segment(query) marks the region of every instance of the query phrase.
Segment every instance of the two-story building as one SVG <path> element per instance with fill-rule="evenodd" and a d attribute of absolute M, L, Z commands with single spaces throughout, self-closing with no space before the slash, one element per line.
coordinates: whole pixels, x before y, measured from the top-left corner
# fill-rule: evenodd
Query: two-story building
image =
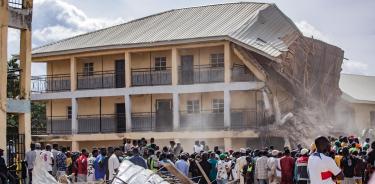
<path fill-rule="evenodd" d="M 66 39 L 33 49 L 32 62 L 47 63 L 47 76 L 33 76 L 31 86 L 33 92 L 32 101 L 46 103 L 46 119 L 33 123 L 32 140 L 70 146 L 72 150 L 121 144 L 124 137 L 135 139 L 154 137 L 160 145 L 168 145 L 169 141 L 174 139 L 182 143 L 186 150 L 190 151 L 195 140 L 204 140 L 210 146 L 217 145 L 222 148 L 239 148 L 250 144 L 259 147 L 263 146 L 258 128 L 265 124 L 264 96 L 261 92 L 264 88 L 264 73 L 250 60 L 254 59 L 235 48 L 240 48 L 272 61 L 280 62 L 280 55 L 286 51 L 296 38 L 302 35 L 292 21 L 281 12 L 274 4 L 244 2 L 177 9 L 148 16 L 122 24 Z M 290 99 L 279 92 L 280 106 L 291 106 Z M 284 141 L 280 139 L 278 143 L 282 146 Z M 279 140 L 276 136 L 269 139 Z"/>

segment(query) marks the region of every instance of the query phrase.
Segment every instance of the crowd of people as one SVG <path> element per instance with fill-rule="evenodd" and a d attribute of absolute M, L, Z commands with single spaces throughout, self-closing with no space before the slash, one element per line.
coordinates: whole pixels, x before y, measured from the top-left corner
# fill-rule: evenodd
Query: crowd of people
<path fill-rule="evenodd" d="M 72 182 L 110 181 L 114 178 L 123 160 L 128 160 L 134 164 L 156 172 L 169 172 L 163 165 L 168 163 L 173 165 L 184 175 L 197 183 L 211 183 L 224 184 L 230 182 L 244 184 L 329 184 L 361 184 L 369 183 L 371 176 L 375 169 L 375 141 L 371 143 L 369 138 L 362 143 L 353 136 L 336 138 L 330 137 L 318 137 L 309 148 L 304 148 L 299 144 L 294 150 L 286 146 L 280 151 L 271 146 L 261 149 L 241 148 L 237 150 L 221 150 L 216 145 L 212 150 L 202 141 L 195 141 L 192 154 L 185 152 L 181 144 L 171 140 L 169 146 L 159 147 L 152 137 L 149 142 L 145 139 L 136 140 L 124 139 L 124 144 L 118 147 L 98 148 L 93 148 L 90 154 L 85 148 L 78 152 L 69 152 L 66 147 L 60 147 L 56 144 L 46 145 L 43 149 L 39 143 L 31 144 L 31 151 L 26 153 L 25 158 L 30 184 L 32 181 L 33 165 L 37 156 L 41 157 L 48 172 L 57 179 L 61 176 L 70 176 Z M 5 174 L 0 174 L 3 180 Z M 3 165 L 0 159 L 1 169 Z M 1 157 L 3 151 L 0 149 Z"/>

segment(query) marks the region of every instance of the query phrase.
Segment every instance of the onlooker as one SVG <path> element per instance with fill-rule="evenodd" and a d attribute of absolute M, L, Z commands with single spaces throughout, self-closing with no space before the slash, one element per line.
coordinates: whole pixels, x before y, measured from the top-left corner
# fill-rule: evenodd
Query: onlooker
<path fill-rule="evenodd" d="M 110 157 L 108 161 L 109 180 L 113 180 L 114 177 L 117 172 L 120 165 L 119 159 L 118 157 L 120 156 L 121 152 L 120 148 L 116 148 L 115 147 L 114 152 Z"/>
<path fill-rule="evenodd" d="M 85 182 L 87 181 L 88 167 L 87 155 L 88 156 L 86 149 L 82 149 L 81 154 L 76 161 L 77 165 L 77 182 Z"/>
<path fill-rule="evenodd" d="M 325 155 L 330 149 L 330 143 L 329 141 L 326 137 L 322 136 L 315 139 L 316 152 L 311 155 L 310 156 L 308 160 L 308 167 L 310 180 L 311 184 L 334 184 L 334 181 L 332 180 L 332 176 L 335 176 L 341 178 L 343 177 L 341 170 L 336 164 L 332 158 Z"/>
<path fill-rule="evenodd" d="M 225 153 L 219 155 L 220 160 L 218 162 L 216 167 L 217 169 L 217 179 L 216 177 L 217 184 L 226 184 L 228 180 L 228 174 L 230 171 L 231 166 L 230 162 L 226 162 L 227 156 L 228 155 L 224 154 Z"/>
<path fill-rule="evenodd" d="M 217 170 L 216 166 L 218 162 L 218 161 L 215 156 L 215 152 L 214 154 L 213 152 L 209 154 L 209 157 L 208 162 L 210 163 L 211 167 L 211 169 L 209 173 L 209 177 L 212 183 L 215 179 L 216 181 L 217 174 Z"/>
<path fill-rule="evenodd" d="M 40 157 L 42 158 L 44 166 L 48 172 L 52 175 L 53 168 L 54 162 L 54 157 L 51 151 L 51 145 L 47 144 L 46 147 L 46 149 L 41 152 Z"/>
<path fill-rule="evenodd" d="M 58 144 L 54 143 L 56 144 L 52 144 L 52 148 L 51 152 L 53 156 L 53 158 L 57 158 L 56 157 L 59 152 L 59 148 L 58 150 L 59 147 Z M 56 162 L 54 162 L 52 168 L 52 175 L 55 176 L 56 176 L 57 172 L 57 167 Z"/>
<path fill-rule="evenodd" d="M 280 160 L 281 174 L 281 184 L 293 184 L 293 177 L 294 165 L 295 161 L 294 160 L 291 156 L 290 154 L 290 150 L 289 149 L 285 149 L 284 152 L 284 158 L 283 156 Z"/>
<path fill-rule="evenodd" d="M 260 151 L 259 154 L 260 156 L 261 157 L 256 160 L 255 169 L 255 178 L 258 180 L 259 184 L 267 184 L 268 175 L 267 164 L 268 159 L 266 155 L 267 155 L 267 152 L 265 151 Z"/>
<path fill-rule="evenodd" d="M 66 155 L 66 151 L 67 151 L 65 147 L 63 147 L 58 153 L 56 156 L 56 164 L 55 164 L 57 169 L 56 176 L 56 177 L 58 180 L 60 176 L 64 176 L 65 175 L 67 171 L 66 160 L 67 159 Z"/>
<path fill-rule="evenodd" d="M 91 182 L 96 180 L 95 176 L 95 172 L 94 163 L 96 159 L 96 158 L 98 155 L 98 151 L 97 149 L 93 149 L 92 154 L 88 160 L 87 173 L 87 182 Z"/>
<path fill-rule="evenodd" d="M 308 160 L 308 156 L 309 150 L 304 148 L 300 151 L 301 156 L 296 160 L 296 178 L 297 184 L 308 184 L 309 180 L 308 169 L 307 171 Z"/>
<path fill-rule="evenodd" d="M 133 157 L 132 157 L 128 160 L 130 161 L 134 164 L 142 167 L 146 169 L 148 168 L 147 165 L 146 161 L 141 157 L 139 152 L 138 148 L 134 148 L 133 151 Z"/>
<path fill-rule="evenodd" d="M 100 153 L 100 155 L 96 157 L 95 162 L 94 160 L 95 177 L 96 181 L 104 180 L 105 178 L 107 168 L 106 167 L 105 159 L 107 152 L 105 148 L 101 148 Z"/>
<path fill-rule="evenodd" d="M 193 148 L 194 153 L 201 153 L 202 150 L 203 152 L 203 147 L 199 142 L 199 140 L 197 140 L 196 139 L 195 144 Z"/>
<path fill-rule="evenodd" d="M 31 150 L 27 152 L 26 152 L 25 156 L 25 160 L 27 164 L 28 173 L 29 181 L 30 184 L 32 183 L 32 173 L 34 165 L 34 163 L 36 159 L 35 144 L 33 143 L 31 143 L 30 148 Z"/>
<path fill-rule="evenodd" d="M 3 184 L 7 183 L 8 177 L 7 178 L 8 170 L 8 169 L 5 161 L 3 157 L 4 151 L 4 150 L 0 148 L 0 179 L 1 183 L 5 183 Z"/>
<path fill-rule="evenodd" d="M 344 147 L 342 151 L 343 155 L 343 157 L 340 164 L 344 175 L 344 179 L 343 184 L 355 184 L 354 173 L 354 169 L 356 164 L 356 160 L 351 154 L 350 156 L 349 149 L 346 147 Z"/>
<path fill-rule="evenodd" d="M 189 176 L 189 166 L 188 161 L 187 163 L 188 158 L 186 154 L 181 154 L 180 158 L 177 162 L 176 160 L 175 166 L 177 169 L 187 177 Z"/>

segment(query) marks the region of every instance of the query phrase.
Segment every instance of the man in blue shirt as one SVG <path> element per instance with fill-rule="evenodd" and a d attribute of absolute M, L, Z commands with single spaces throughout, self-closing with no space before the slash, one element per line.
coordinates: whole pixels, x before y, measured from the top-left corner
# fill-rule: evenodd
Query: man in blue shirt
<path fill-rule="evenodd" d="M 56 178 L 59 179 L 59 177 L 65 175 L 66 173 L 67 168 L 66 163 L 67 155 L 66 157 L 65 153 L 67 150 L 64 146 L 61 151 L 58 152 L 55 159 L 56 161 L 56 165 L 57 169 Z"/>
<path fill-rule="evenodd" d="M 187 155 L 183 153 L 184 154 L 181 154 L 180 158 L 177 162 L 176 160 L 175 166 L 178 170 L 186 176 L 188 177 L 189 171 L 189 165 L 187 161 L 188 159 Z"/>
<path fill-rule="evenodd" d="M 133 157 L 130 158 L 129 161 L 136 165 L 140 166 L 146 169 L 148 169 L 147 162 L 139 155 L 139 151 L 138 148 L 134 148 L 133 151 Z"/>
<path fill-rule="evenodd" d="M 95 175 L 95 179 L 98 181 L 100 180 L 104 180 L 105 178 L 107 167 L 106 169 L 107 164 L 106 163 L 105 164 L 106 160 L 105 158 L 107 153 L 105 148 L 101 148 L 100 153 L 99 157 L 98 155 L 94 162 Z"/>

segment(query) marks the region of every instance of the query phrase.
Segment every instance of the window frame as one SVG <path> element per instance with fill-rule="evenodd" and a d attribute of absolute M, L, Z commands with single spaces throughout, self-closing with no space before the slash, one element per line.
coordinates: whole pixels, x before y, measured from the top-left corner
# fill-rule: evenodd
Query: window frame
<path fill-rule="evenodd" d="M 67 112 L 67 117 L 69 120 L 72 119 L 72 106 L 67 106 L 67 110 L 66 108 Z"/>
<path fill-rule="evenodd" d="M 200 101 L 198 100 L 188 100 L 186 104 L 187 113 L 191 114 L 194 113 L 199 113 L 200 111 Z"/>
<path fill-rule="evenodd" d="M 210 66 L 213 67 L 224 67 L 224 53 L 211 53 L 209 58 L 210 62 Z"/>
<path fill-rule="evenodd" d="M 84 63 L 83 70 L 83 75 L 86 76 L 92 76 L 94 73 L 94 63 L 92 62 L 86 62 L 88 63 Z"/>
<path fill-rule="evenodd" d="M 212 112 L 215 113 L 224 113 L 224 99 L 213 99 L 212 102 Z"/>
<path fill-rule="evenodd" d="M 167 69 L 167 60 L 166 56 L 157 56 L 159 57 L 155 57 L 154 60 L 154 67 L 155 71 L 163 71 Z"/>

